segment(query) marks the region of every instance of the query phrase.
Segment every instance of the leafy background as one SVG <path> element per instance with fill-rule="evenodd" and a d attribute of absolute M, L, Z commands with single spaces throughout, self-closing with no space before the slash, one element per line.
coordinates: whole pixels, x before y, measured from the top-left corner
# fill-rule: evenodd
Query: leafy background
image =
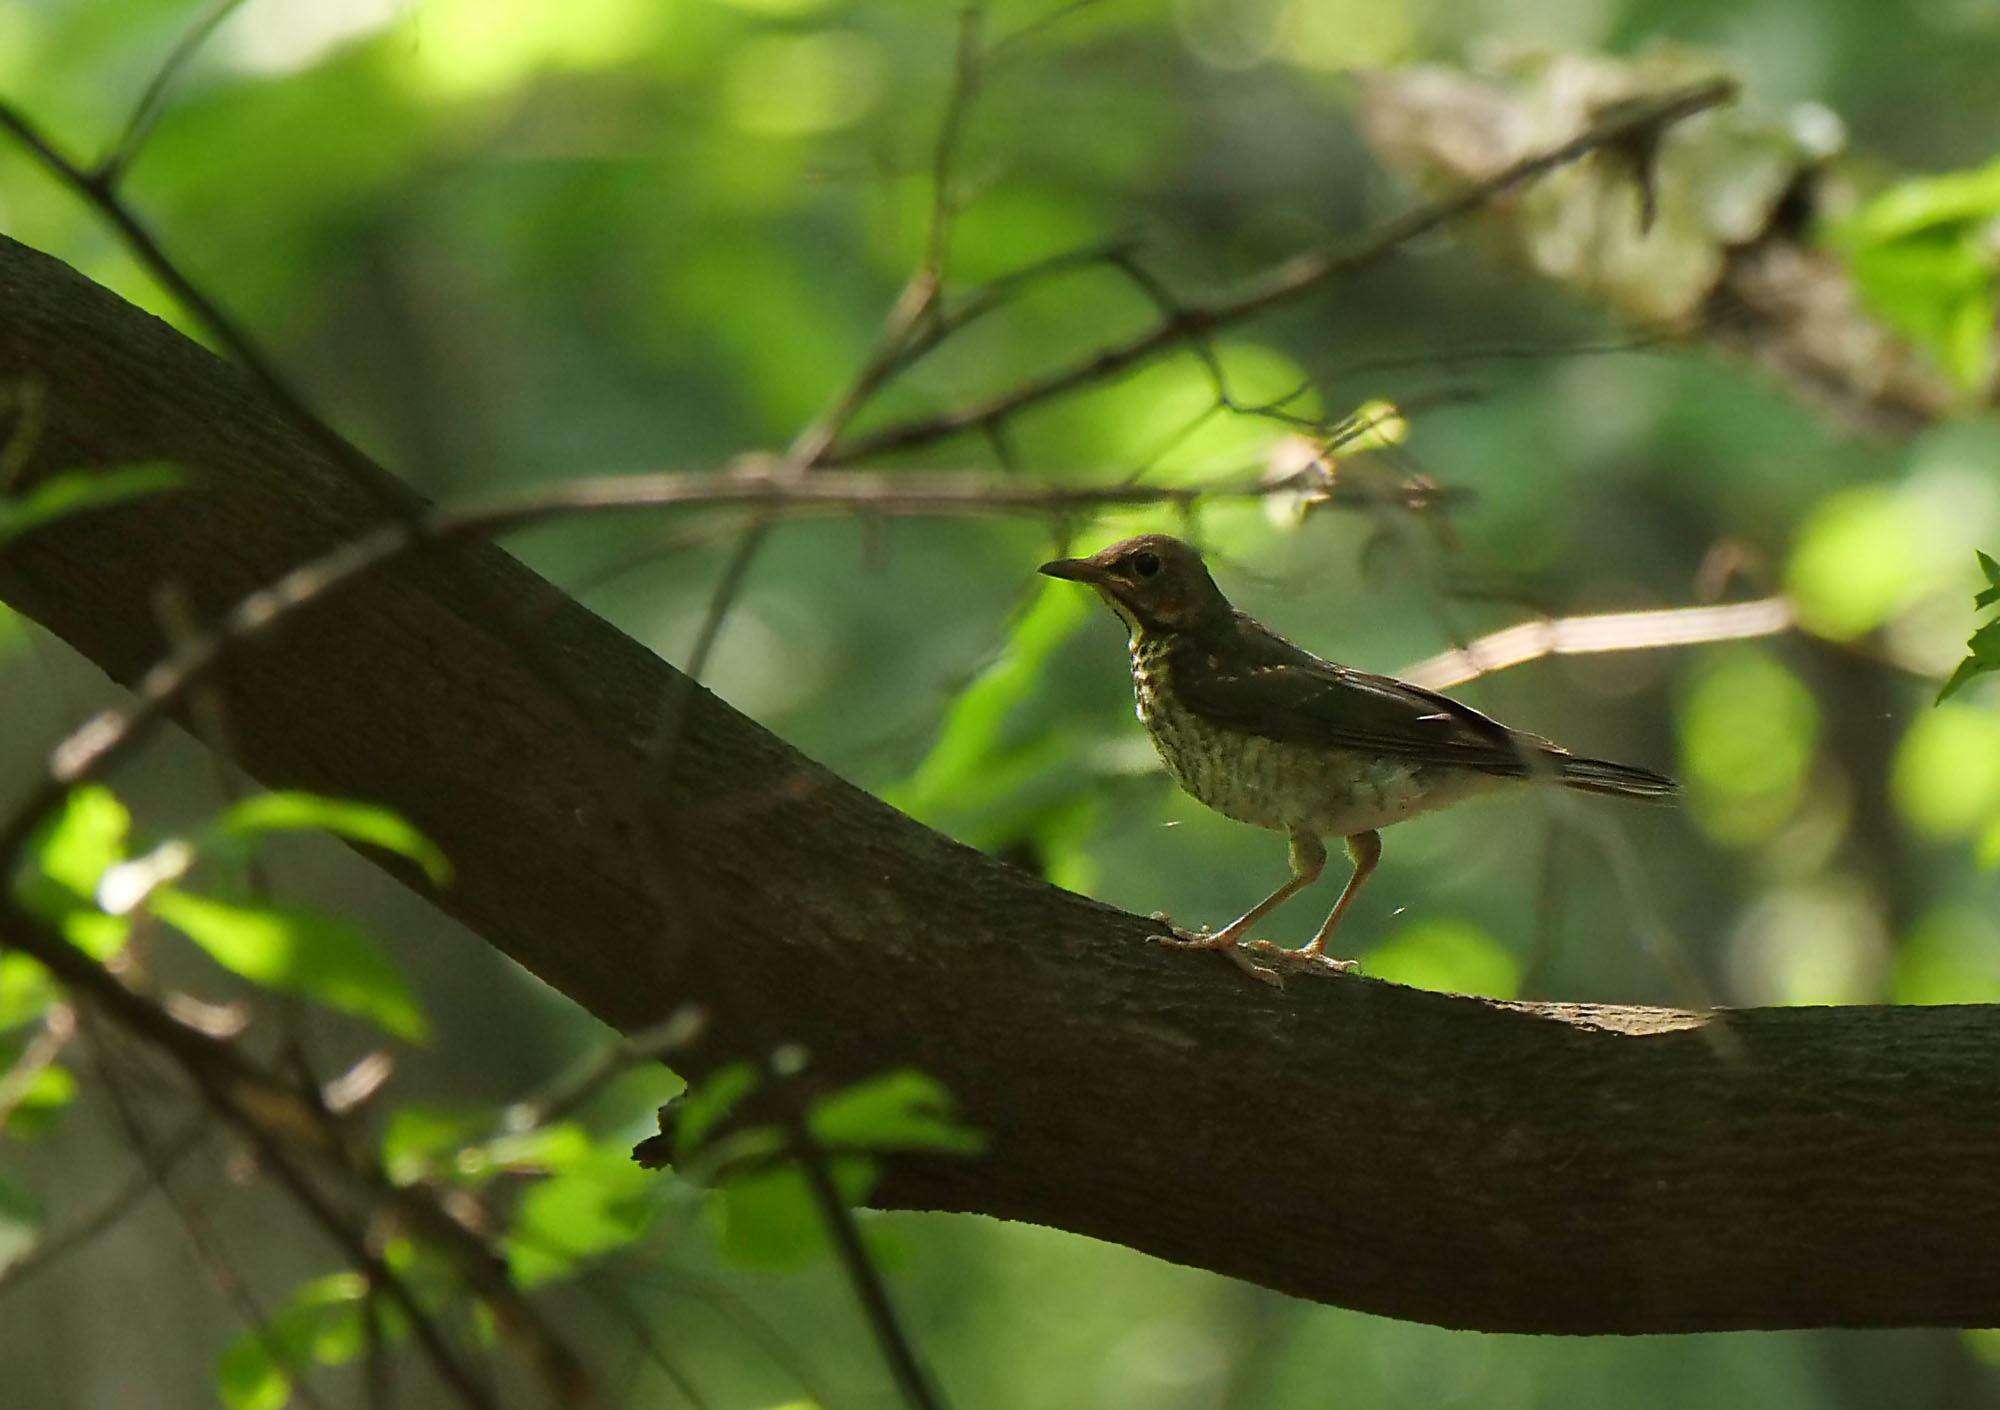
<path fill-rule="evenodd" d="M 1400 516 L 1220 506 L 1068 524 L 1081 548 L 1143 526 L 1197 533 L 1235 600 L 1316 651 L 1385 671 L 1528 615 L 1704 601 L 1720 553 L 1735 597 L 1788 589 L 1808 631 L 1768 641 L 1529 666 L 1466 688 L 1465 699 L 1584 751 L 1677 770 L 1690 787 L 1683 810 L 1488 801 L 1398 827 L 1342 939 L 1376 973 L 1442 988 L 1606 1001 L 1783 1003 L 2000 1000 L 1992 856 L 2000 853 L 2000 724 L 1984 681 L 1932 708 L 1973 624 L 1974 549 L 2000 540 L 2000 431 L 1973 409 L 1907 438 L 1863 437 L 1700 345 L 1605 351 L 1630 334 L 1586 295 L 1531 280 L 1488 240 L 1426 243 L 1278 318 L 1229 333 L 1219 350 L 1235 393 L 1251 401 L 1304 383 L 1329 415 L 1373 397 L 1424 405 L 1395 461 L 1469 494 L 1443 533 Z M 434 496 L 628 469 L 715 467 L 745 449 L 779 449 L 854 375 L 923 244 L 958 22 L 944 7 L 887 0 L 250 0 L 196 57 L 126 182 L 167 245 L 361 446 Z M 1820 232 L 1886 318 L 1971 394 L 1991 372 L 2000 8 L 1983 0 L 1880 4 L 1184 0 L 991 7 L 982 85 L 957 158 L 950 281 L 969 286 L 1092 242 L 1130 235 L 1161 279 L 1196 292 L 1351 232 L 1413 198 L 1366 153 L 1347 70 L 1439 60 L 1528 75 L 1546 54 L 1693 46 L 1736 75 L 1773 123 L 1811 102 L 1839 114 L 1874 204 Z M 708 676 L 718 691 L 811 754 L 958 836 L 1042 865 L 1060 884 L 1188 922 L 1233 916 L 1283 875 L 1283 847 L 1175 795 L 1135 730 L 1116 623 L 1033 568 L 1063 541 L 1035 522 L 825 520 L 784 526 L 731 617 Z M 868 1218 L 915 1334 L 958 1404 L 987 1406 L 1960 1405 L 2000 1400 L 1989 1341 L 1945 1332 L 1814 1333 L 1563 1342 L 1454 1333 L 1312 1306 L 1055 1232 L 959 1216 Z M 381 1102 L 392 1165 L 479 1182 L 538 1171 L 519 1214 L 566 1273 L 550 1304 L 630 1404 L 683 1404 L 667 1361 L 716 1406 L 886 1402 L 889 1391 L 843 1285 L 784 1199 L 748 1186 L 722 1201 L 640 1176 L 622 1158 L 674 1081 L 646 1070 L 613 1083 L 550 1148 L 497 1150 L 497 1113 L 602 1041 L 593 1024 L 327 840 L 284 836 L 264 855 L 285 900 L 357 923 L 393 956 L 429 1022 Z M 24 1405 L 202 1404 L 220 1367 L 235 1404 L 281 1402 L 228 1297 L 203 1293 L 217 1249 L 308 1355 L 353 1353 L 352 1291 L 324 1282 L 331 1254 L 220 1140 L 189 1154 L 171 1181 L 185 1220 L 157 1196 L 6 1300 L 0 1356 Z M 1285 428 L 1213 410 L 1208 374 L 1189 356 L 1019 417 L 1005 443 L 1020 471 L 1099 482 L 1133 472 L 1194 484 L 1257 469 Z M 0 10 L 0 91 L 78 154 L 101 152 L 199 6 L 156 0 L 20 0 Z M 718 513 L 535 530 L 510 546 L 656 650 L 683 658 L 739 521 Z M 1144 325 L 1154 312 L 1129 282 L 1098 268 L 1056 279 L 901 378 L 868 417 L 961 404 Z M 91 1081 L 0 1144 L 0 1250 L 29 1248 L 129 1178 L 129 1137 Z M 0 145 L 0 228 L 187 326 L 95 214 Z M 0 764 L 15 791 L 109 686 L 52 641 L 9 623 Z M 177 743 L 120 776 L 138 850 L 207 825 L 226 803 L 194 745 Z M 308 1028 L 330 1071 L 378 1041 L 361 1022 L 315 1014 Z M 218 998 L 242 991 L 202 957 L 161 954 L 174 979 Z M 1275 914 L 1268 933 L 1302 940 L 1332 895 L 1327 883 Z M 127 1053 L 124 1089 L 165 1125 L 170 1086 Z M 924 453 L 931 467 L 993 467 L 997 447 L 974 437 Z"/>

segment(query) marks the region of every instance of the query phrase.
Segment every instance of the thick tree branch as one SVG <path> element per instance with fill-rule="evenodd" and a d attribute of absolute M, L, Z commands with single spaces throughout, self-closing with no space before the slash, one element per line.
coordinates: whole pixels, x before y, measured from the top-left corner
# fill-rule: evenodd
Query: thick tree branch
<path fill-rule="evenodd" d="M 1266 991 L 1228 968 L 1144 943 L 1154 924 L 1053 889 L 919 826 L 818 767 L 705 692 L 689 691 L 678 745 L 644 805 L 660 847 L 642 860 L 623 822 L 673 670 L 493 547 L 448 544 L 388 566 L 233 657 L 221 673 L 244 763 L 266 782 L 378 799 L 396 805 L 447 848 L 460 873 L 443 907 L 605 1021 L 637 1033 L 691 1002 L 752 997 L 830 1081 L 910 1063 L 942 1078 L 994 1143 L 985 1158 L 903 1163 L 881 1195 L 900 1207 L 974 1210 L 1065 1227 L 1328 1302 L 1451 1325 L 1561 1332 L 2000 1322 L 1999 1011 L 1987 1008 L 1755 1010 L 1707 1020 L 1668 1011 L 1493 1003 L 1344 978 Z M 415 502 L 392 480 L 335 464 L 268 407 L 247 378 L 47 258 L 0 240 L 0 379 L 38 382 L 48 410 L 27 474 L 170 457 L 198 471 L 197 488 L 58 525 L 0 552 L 0 594 L 129 683 L 164 653 L 149 594 L 170 577 L 208 614 Z M 664 917 L 646 867 L 663 872 L 674 909 Z"/>

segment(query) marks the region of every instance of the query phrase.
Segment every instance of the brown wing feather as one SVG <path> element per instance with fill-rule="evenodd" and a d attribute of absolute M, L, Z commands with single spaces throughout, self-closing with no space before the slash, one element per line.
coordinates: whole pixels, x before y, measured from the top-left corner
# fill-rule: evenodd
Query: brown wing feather
<path fill-rule="evenodd" d="M 1426 764 L 1467 768 L 1503 777 L 1522 778 L 1539 769 L 1550 770 L 1572 786 L 1613 793 L 1665 794 L 1674 790 L 1672 781 L 1649 771 L 1572 756 L 1553 743 L 1509 728 L 1464 704 L 1404 682 L 1343 667 L 1311 655 L 1238 612 L 1226 649 L 1215 650 L 1193 633 L 1183 634 L 1170 662 L 1174 688 L 1187 707 L 1219 725 L 1287 742 L 1380 752 Z"/>

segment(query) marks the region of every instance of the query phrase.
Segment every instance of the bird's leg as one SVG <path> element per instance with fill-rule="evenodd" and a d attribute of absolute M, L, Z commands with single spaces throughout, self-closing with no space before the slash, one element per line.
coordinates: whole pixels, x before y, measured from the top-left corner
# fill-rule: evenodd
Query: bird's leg
<path fill-rule="evenodd" d="M 1177 932 L 1175 937 L 1156 937 L 1160 943 L 1181 948 L 1207 948 L 1227 950 L 1237 945 L 1246 931 L 1278 905 L 1318 878 L 1325 864 L 1327 853 L 1324 845 L 1316 835 L 1294 829 L 1290 833 L 1290 857 L 1293 875 L 1268 897 L 1238 919 L 1217 932 L 1193 935 Z"/>
<path fill-rule="evenodd" d="M 1367 831 L 1346 838 L 1346 846 L 1354 866 L 1354 871 L 1324 924 L 1308 944 L 1298 950 L 1286 950 L 1266 942 L 1252 942 L 1252 948 L 1272 951 L 1293 961 L 1325 964 L 1344 969 L 1359 968 L 1356 961 L 1330 959 L 1325 956 L 1326 943 L 1340 922 L 1353 899 L 1378 864 L 1381 854 L 1379 832 Z"/>

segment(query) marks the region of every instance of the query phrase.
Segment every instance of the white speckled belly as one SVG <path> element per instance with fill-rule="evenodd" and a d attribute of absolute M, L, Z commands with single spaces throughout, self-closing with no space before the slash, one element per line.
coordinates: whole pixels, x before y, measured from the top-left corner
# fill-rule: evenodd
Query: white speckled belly
<path fill-rule="evenodd" d="M 1273 830 L 1299 829 L 1323 836 L 1348 835 L 1376 829 L 1476 794 L 1501 781 L 1469 771 L 1387 761 L 1361 752 L 1296 744 L 1218 727 L 1172 707 L 1159 688 L 1167 671 L 1166 652 L 1158 643 L 1132 644 L 1136 709 L 1170 775 L 1197 800 L 1233 819 Z"/>

